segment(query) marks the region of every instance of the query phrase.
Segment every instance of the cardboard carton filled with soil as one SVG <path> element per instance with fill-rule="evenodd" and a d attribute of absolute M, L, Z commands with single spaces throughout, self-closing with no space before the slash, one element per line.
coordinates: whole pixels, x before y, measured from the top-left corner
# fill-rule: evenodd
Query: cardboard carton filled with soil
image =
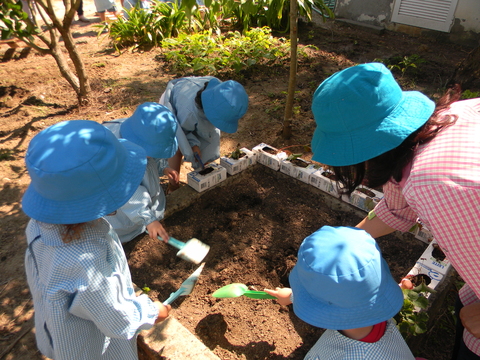
<path fill-rule="evenodd" d="M 196 238 L 210 246 L 210 251 L 204 260 L 206 265 L 192 294 L 174 302 L 171 315 L 178 320 L 222 359 L 247 359 L 302 358 L 324 331 L 307 324 L 297 318 L 290 307 L 282 307 L 274 300 L 257 300 L 244 297 L 228 299 L 218 299 L 211 297 L 214 291 L 231 283 L 244 283 L 252 290 L 289 286 L 288 276 L 297 259 L 297 251 L 303 239 L 325 224 L 355 226 L 361 219 L 357 214 L 332 210 L 322 199 L 321 191 L 279 172 L 275 172 L 263 166 L 257 166 L 238 175 L 242 179 L 232 184 L 210 189 L 189 207 L 175 213 L 164 220 L 164 226 L 171 236 L 183 240 Z M 173 247 L 143 235 L 124 245 L 134 281 L 140 287 L 149 286 L 151 299 L 163 301 L 193 272 L 196 266 L 178 258 Z M 426 245 L 412 237 L 402 242 L 392 234 L 378 239 L 379 244 L 395 278 L 399 283 L 425 249 Z"/>
<path fill-rule="evenodd" d="M 256 154 L 252 151 L 246 148 L 240 148 L 236 147 L 238 148 L 227 156 L 222 156 L 220 159 L 220 165 L 224 167 L 229 175 L 235 175 L 249 167 L 256 164 Z"/>

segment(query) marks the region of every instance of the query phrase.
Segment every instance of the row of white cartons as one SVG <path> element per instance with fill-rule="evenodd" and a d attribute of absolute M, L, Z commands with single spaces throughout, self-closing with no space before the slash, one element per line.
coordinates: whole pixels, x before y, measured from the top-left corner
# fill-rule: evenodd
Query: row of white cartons
<path fill-rule="evenodd" d="M 297 158 L 293 160 L 283 160 L 280 165 L 280 172 L 284 173 L 288 175 L 305 183 L 310 184 L 310 179 L 311 175 L 318 170 L 320 166 L 300 158 Z"/>
<path fill-rule="evenodd" d="M 261 143 L 253 148 L 252 151 L 256 154 L 257 158 L 257 162 L 262 164 L 276 171 L 280 169 L 281 162 L 289 156 L 286 153 L 264 143 Z"/>
<path fill-rule="evenodd" d="M 348 200 L 349 203 L 367 212 L 369 212 L 374 209 L 374 208 L 380 201 L 384 197 L 383 193 L 378 191 L 374 189 L 369 188 L 363 185 L 360 185 L 352 192 Z"/>
<path fill-rule="evenodd" d="M 203 170 L 197 171 L 193 171 L 187 174 L 187 182 L 189 186 L 190 186 L 198 192 L 202 192 L 218 184 L 223 181 L 227 179 L 227 173 L 226 169 L 222 166 L 218 164 L 214 163 L 208 163 Z"/>
<path fill-rule="evenodd" d="M 257 157 L 256 153 L 246 148 L 241 148 L 239 153 L 244 154 L 240 158 L 236 159 L 229 157 L 220 157 L 220 165 L 224 167 L 229 175 L 234 175 L 239 173 L 249 167 L 257 163 Z"/>
<path fill-rule="evenodd" d="M 257 155 L 257 161 L 262 164 L 274 170 L 279 170 L 283 173 L 309 184 L 325 192 L 357 207 L 367 212 L 371 211 L 383 197 L 383 193 L 365 186 L 360 186 L 349 196 L 345 195 L 341 196 L 338 191 L 338 184 L 333 171 L 324 168 L 312 162 L 299 158 L 292 160 L 288 160 L 288 155 L 269 145 L 262 143 L 252 149 Z"/>
<path fill-rule="evenodd" d="M 334 173 L 330 170 L 322 168 L 320 168 L 310 175 L 310 184 L 315 187 L 335 197 L 339 197 L 339 194 L 337 190 L 337 184 Z"/>

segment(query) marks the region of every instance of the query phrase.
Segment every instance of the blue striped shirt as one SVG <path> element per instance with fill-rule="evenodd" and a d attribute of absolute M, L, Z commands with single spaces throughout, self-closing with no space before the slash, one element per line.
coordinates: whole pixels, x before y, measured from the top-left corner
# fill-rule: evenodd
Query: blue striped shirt
<path fill-rule="evenodd" d="M 159 172 L 163 175 L 163 169 L 168 166 L 167 159 L 158 159 L 148 158 L 146 170 L 142 181 L 137 189 L 127 203 L 117 210 L 115 215 L 106 217 L 117 233 L 122 243 L 127 242 L 146 231 L 146 226 L 156 220 L 162 220 L 164 216 L 166 201 L 165 195 L 159 181 Z M 127 119 L 120 119 L 102 124 L 109 129 L 117 138 L 121 138 L 120 128 L 121 123 Z"/>
<path fill-rule="evenodd" d="M 396 327 L 394 322 L 391 318 L 387 323 L 385 333 L 381 339 L 373 343 L 364 342 L 352 339 L 343 335 L 339 332 L 335 330 L 326 330 L 304 358 L 306 360 L 414 360 L 414 357 L 405 341 Z"/>
<path fill-rule="evenodd" d="M 27 278 L 34 304 L 37 347 L 44 355 L 55 360 L 94 360 L 99 359 L 124 360 L 137 359 L 136 335 L 140 330 L 149 329 L 154 323 L 158 315 L 158 308 L 146 295 L 136 296 L 134 290 L 125 254 L 116 234 L 106 220 L 102 218 L 88 223 L 83 229 L 81 237 L 65 244 L 61 239 L 63 225 L 47 224 L 31 219 L 26 230 L 28 246 L 25 259 Z"/>

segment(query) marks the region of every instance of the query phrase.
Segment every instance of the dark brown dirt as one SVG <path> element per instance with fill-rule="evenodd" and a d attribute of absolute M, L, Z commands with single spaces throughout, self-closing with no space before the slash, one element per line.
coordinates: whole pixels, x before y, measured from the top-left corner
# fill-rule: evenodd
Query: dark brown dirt
<path fill-rule="evenodd" d="M 243 283 L 253 290 L 289 286 L 288 275 L 297 260 L 297 250 L 303 239 L 324 225 L 338 225 L 355 226 L 362 218 L 354 213 L 332 210 L 310 186 L 260 165 L 242 175 L 242 180 L 235 184 L 210 190 L 191 206 L 167 218 L 164 223 L 171 236 L 181 239 L 197 238 L 211 246 L 201 278 L 191 296 L 183 298 L 175 303 L 172 315 L 197 336 L 222 359 L 301 359 L 316 341 L 323 330 L 311 326 L 298 319 L 290 308 L 282 307 L 273 300 L 254 300 L 244 297 L 229 299 L 214 299 L 211 294 L 217 289 L 231 283 Z M 177 250 L 173 247 L 142 235 L 125 246 L 134 282 L 140 287 L 147 286 L 151 289 L 149 295 L 152 299 L 164 301 L 197 266 L 184 261 L 175 256 Z M 426 245 L 413 238 L 401 241 L 395 235 L 379 238 L 379 244 L 396 280 L 400 281 L 420 256 Z"/>
<path fill-rule="evenodd" d="M 348 219 L 327 209 L 311 199 L 303 199 L 304 203 L 297 203 L 298 193 L 287 181 L 265 183 L 266 175 L 261 178 L 254 177 L 246 181 L 253 189 L 238 189 L 227 193 L 213 192 L 205 197 L 205 203 L 195 205 L 164 222 L 180 238 L 197 237 L 213 245 L 207 267 L 195 295 L 175 304 L 175 315 L 209 346 L 226 358 L 259 358 L 271 356 L 299 358 L 319 333 L 298 321 L 288 309 L 282 309 L 272 301 L 212 300 L 209 294 L 218 287 L 232 281 L 240 281 L 259 287 L 285 285 L 288 271 L 294 263 L 296 251 L 301 240 L 324 223 L 353 226 L 358 219 Z M 125 52 L 120 55 L 108 47 L 108 41 L 96 35 L 93 2 L 85 2 L 85 15 L 94 21 L 90 24 L 74 22 L 72 31 L 93 87 L 90 106 L 78 108 L 75 93 L 60 75 L 53 58 L 30 51 L 0 47 L 0 202 L 0 352 L 6 360 L 22 360 L 43 359 L 36 349 L 33 330 L 33 307 L 24 274 L 23 261 L 25 246 L 24 229 L 28 220 L 21 210 L 20 199 L 30 180 L 24 166 L 24 154 L 31 138 L 44 128 L 63 120 L 88 119 L 101 122 L 131 115 L 136 106 L 146 101 L 157 101 L 168 81 L 183 74 L 165 73 L 162 62 L 158 61 L 159 49 L 146 52 Z M 309 59 L 302 58 L 298 67 L 292 140 L 285 140 L 280 137 L 284 112 L 289 70 L 285 67 L 254 69 L 238 74 L 236 79 L 244 85 L 250 99 L 249 109 L 236 134 L 222 134 L 221 154 L 231 153 L 238 146 L 250 148 L 263 142 L 279 148 L 294 144 L 309 144 L 315 127 L 310 108 L 312 94 L 321 81 L 338 70 L 358 63 L 416 55 L 426 60 L 416 68 L 408 67 L 404 73 L 395 69 L 395 74 L 404 89 L 420 90 L 437 100 L 457 65 L 471 49 L 430 38 L 418 38 L 391 32 L 379 33 L 329 20 L 323 27 L 302 23 L 299 27 L 300 45 L 311 45 Z M 154 289 L 151 296 L 168 295 L 194 267 L 175 258 L 175 251 L 166 245 L 153 243 L 144 256 L 145 268 L 151 256 L 158 255 L 165 272 L 154 280 L 138 278 L 154 271 L 132 269 L 140 286 L 145 282 Z M 445 306 L 444 321 L 436 321 L 423 343 L 424 357 L 439 360 L 449 359 L 452 331 L 451 316 Z M 385 255 L 398 277 L 413 263 L 396 263 L 401 260 L 396 251 L 385 250 Z M 402 249 L 416 255 L 415 245 L 393 240 Z M 277 332 L 292 341 L 288 344 L 277 336 Z M 188 312 L 184 310 L 191 301 L 196 305 Z M 213 327 L 219 330 L 211 336 L 207 330 Z M 140 264 L 139 253 L 130 259 Z M 213 216 L 223 212 L 221 220 Z M 194 218 L 197 212 L 205 216 Z M 247 324 L 240 332 L 235 330 Z"/>

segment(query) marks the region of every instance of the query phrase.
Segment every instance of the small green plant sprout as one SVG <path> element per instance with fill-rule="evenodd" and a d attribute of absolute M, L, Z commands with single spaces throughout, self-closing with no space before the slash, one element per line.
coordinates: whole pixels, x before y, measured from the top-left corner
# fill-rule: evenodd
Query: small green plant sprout
<path fill-rule="evenodd" d="M 13 155 L 14 154 L 13 150 L 7 149 L 0 149 L 0 161 L 4 161 L 13 160 L 15 159 Z"/>
<path fill-rule="evenodd" d="M 374 59 L 374 62 L 379 62 L 384 64 L 388 68 L 393 71 L 394 70 L 399 70 L 403 77 L 408 69 L 417 70 L 421 64 L 425 63 L 427 61 L 416 54 L 405 56 L 402 57 L 400 56 L 396 56 L 386 59 Z"/>
<path fill-rule="evenodd" d="M 147 286 L 145 285 L 142 289 L 143 292 L 147 294 L 152 290 Z"/>
<path fill-rule="evenodd" d="M 404 300 L 402 308 L 398 314 L 394 318 L 397 323 L 397 327 L 405 340 L 423 333 L 427 331 L 427 325 L 429 318 L 428 314 L 425 310 L 429 304 L 429 300 L 423 295 L 426 293 L 435 293 L 435 291 L 427 286 L 423 280 L 419 285 L 412 289 L 402 289 Z"/>
<path fill-rule="evenodd" d="M 229 157 L 235 160 L 237 160 L 241 157 L 242 157 L 243 152 L 240 149 L 240 144 L 237 144 L 237 146 L 235 150 L 231 153 Z"/>
<path fill-rule="evenodd" d="M 288 156 L 286 160 L 291 161 L 301 157 L 304 154 L 300 153 L 298 154 L 292 154 Z"/>

